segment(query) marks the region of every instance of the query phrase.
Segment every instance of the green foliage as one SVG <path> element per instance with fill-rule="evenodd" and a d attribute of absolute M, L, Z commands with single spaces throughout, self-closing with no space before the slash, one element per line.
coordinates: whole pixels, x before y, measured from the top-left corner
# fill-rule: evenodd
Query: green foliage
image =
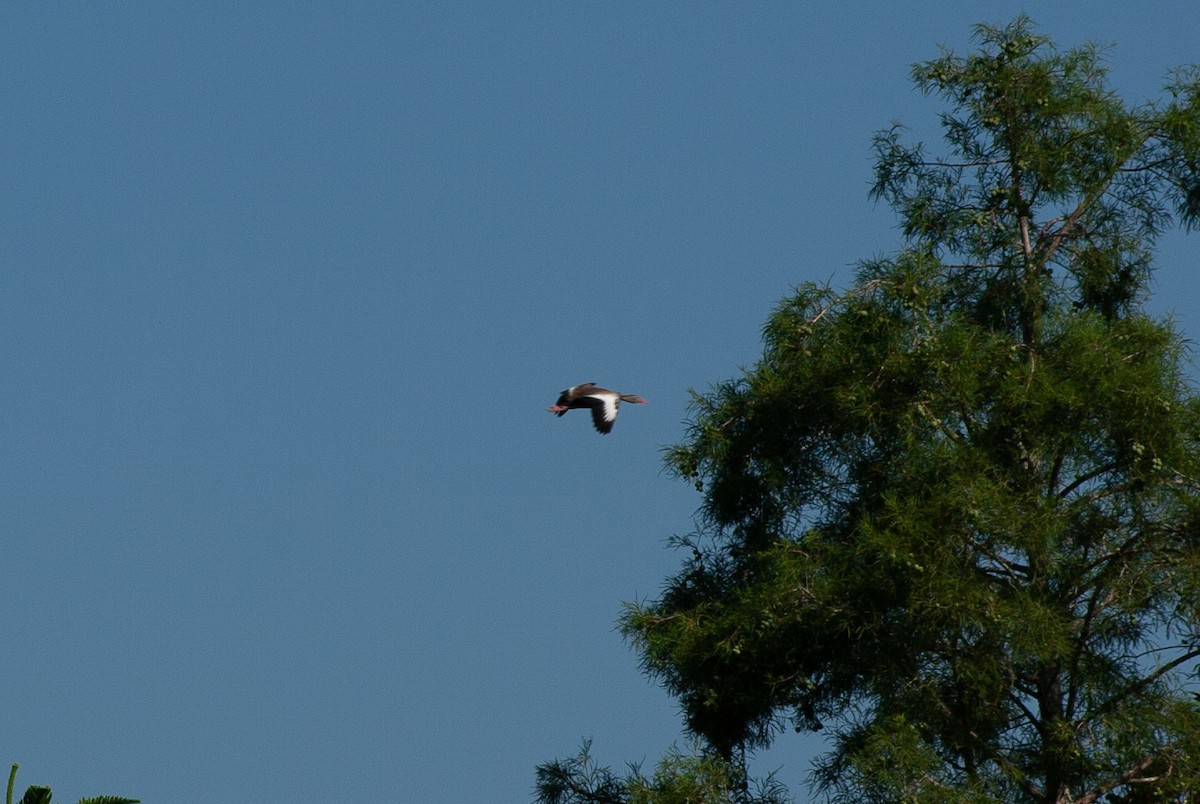
<path fill-rule="evenodd" d="M 599 768 L 593 762 L 590 755 L 590 742 L 585 741 L 578 755 L 566 760 L 556 760 L 537 768 L 537 789 L 539 800 L 548 804 L 622 804 L 629 801 L 628 784 L 606 768 Z"/>
<path fill-rule="evenodd" d="M 590 741 L 585 741 L 578 755 L 566 760 L 557 760 L 537 768 L 537 799 L 546 804 L 722 804 L 733 801 L 743 804 L 782 804 L 787 800 L 782 786 L 769 779 L 759 783 L 753 793 L 749 790 L 741 767 L 707 752 L 682 753 L 674 749 L 662 758 L 651 777 L 645 776 L 637 765 L 630 766 L 625 777 L 619 777 L 607 768 L 597 767 L 590 756 Z"/>
<path fill-rule="evenodd" d="M 51 804 L 52 796 L 51 787 L 35 785 L 28 787 L 19 804 Z M 99 796 L 81 799 L 77 804 L 140 804 L 140 800 L 121 797 L 107 796 Z M 13 789 L 15 778 L 19 765 L 14 763 L 11 769 L 7 789 L 6 804 L 12 804 Z"/>
<path fill-rule="evenodd" d="M 831 747 L 812 780 L 830 800 L 852 802 L 1177 800 L 1200 787 L 1200 716 L 1195 675 L 1200 654 L 1200 399 L 1185 373 L 1183 340 L 1170 324 L 1143 313 L 1156 238 L 1168 225 L 1200 222 L 1200 72 L 1176 72 L 1164 102 L 1129 109 L 1107 88 L 1104 64 L 1093 46 L 1060 51 L 1021 16 L 1005 28 L 978 26 L 979 52 L 963 57 L 947 51 L 912 71 L 917 87 L 946 101 L 944 156 L 904 144 L 899 126 L 877 135 L 875 195 L 896 209 L 907 241 L 894 257 L 863 264 L 848 292 L 806 284 L 779 305 L 765 325 L 763 359 L 741 376 L 694 397 L 690 433 L 668 456 L 668 466 L 703 492 L 700 532 L 677 541 L 690 556 L 656 602 L 629 607 L 622 624 L 649 672 L 680 699 L 688 729 L 727 765 L 743 752 L 771 744 L 783 728 L 830 731 Z"/>

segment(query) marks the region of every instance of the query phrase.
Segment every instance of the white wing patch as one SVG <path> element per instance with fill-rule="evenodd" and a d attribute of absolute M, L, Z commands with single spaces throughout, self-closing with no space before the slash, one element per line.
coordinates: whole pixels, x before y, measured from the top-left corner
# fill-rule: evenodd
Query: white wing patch
<path fill-rule="evenodd" d="M 619 397 L 614 393 L 608 394 L 587 394 L 588 397 L 599 400 L 603 405 L 599 410 L 601 418 L 606 422 L 611 423 L 615 420 L 618 410 L 618 405 Z"/>

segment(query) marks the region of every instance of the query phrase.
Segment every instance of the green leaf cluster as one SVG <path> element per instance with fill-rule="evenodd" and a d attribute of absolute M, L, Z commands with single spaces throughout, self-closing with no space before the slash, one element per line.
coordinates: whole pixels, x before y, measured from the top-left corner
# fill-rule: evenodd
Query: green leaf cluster
<path fill-rule="evenodd" d="M 51 804 L 52 798 L 51 788 L 47 786 L 35 785 L 28 787 L 18 804 Z M 82 798 L 77 804 L 140 804 L 140 800 L 121 797 L 101 795 L 101 796 Z M 11 768 L 7 787 L 6 804 L 12 804 L 15 779 L 19 765 L 14 763 Z"/>

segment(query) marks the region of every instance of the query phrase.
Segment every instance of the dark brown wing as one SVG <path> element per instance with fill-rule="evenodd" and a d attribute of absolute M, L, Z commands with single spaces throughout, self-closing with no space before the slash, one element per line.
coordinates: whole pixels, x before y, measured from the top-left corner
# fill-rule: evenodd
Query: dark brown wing
<path fill-rule="evenodd" d="M 572 409 L 592 407 L 591 401 L 583 396 L 596 389 L 595 383 L 589 382 L 573 386 L 562 391 L 554 405 Z M 564 416 L 567 410 L 556 411 L 556 416 Z"/>

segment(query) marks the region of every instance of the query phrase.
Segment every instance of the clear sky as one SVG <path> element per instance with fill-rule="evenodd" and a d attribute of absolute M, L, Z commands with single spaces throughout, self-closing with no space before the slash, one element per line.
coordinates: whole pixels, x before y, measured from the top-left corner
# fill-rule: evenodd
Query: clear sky
<path fill-rule="evenodd" d="M 662 472 L 661 449 L 683 438 L 688 387 L 704 389 L 757 359 L 762 321 L 791 286 L 806 280 L 849 282 L 854 262 L 896 250 L 892 212 L 869 201 L 871 133 L 898 119 L 934 135 L 939 104 L 910 89 L 909 65 L 936 55 L 938 43 L 969 50 L 972 23 L 1008 21 L 1023 8 L 1060 43 L 1109 42 L 1114 85 L 1131 101 L 1157 97 L 1168 68 L 1200 60 L 1200 5 L 1184 2 L 639 3 L 624 2 L 6 2 L 0 10 L 0 708 L 0 767 L 20 761 L 19 785 L 49 783 L 63 801 L 106 792 L 163 804 L 227 801 L 527 802 L 536 764 L 573 753 L 586 736 L 602 762 L 653 761 L 681 735 L 675 703 L 644 676 L 614 627 L 624 601 L 654 596 L 682 560 L 664 542 L 693 528 L 696 491 Z M 1168 238 L 1162 249 L 1155 310 L 1173 309 L 1189 337 L 1200 336 L 1197 239 Z M 581 412 L 557 419 L 545 411 L 562 388 L 586 380 L 648 397 L 649 405 L 625 408 L 611 436 L 597 436 Z M 758 765 L 793 783 L 805 777 L 814 742 L 787 735 Z"/>

